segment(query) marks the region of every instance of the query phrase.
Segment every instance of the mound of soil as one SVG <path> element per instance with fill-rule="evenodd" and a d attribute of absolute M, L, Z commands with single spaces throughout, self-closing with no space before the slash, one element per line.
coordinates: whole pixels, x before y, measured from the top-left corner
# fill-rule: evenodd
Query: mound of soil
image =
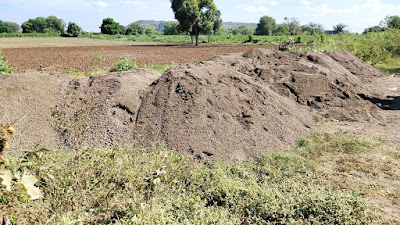
<path fill-rule="evenodd" d="M 313 121 L 312 114 L 306 108 L 299 105 L 287 98 L 281 96 L 262 83 L 256 81 L 250 77 L 231 69 L 223 67 L 216 63 L 208 62 L 194 66 L 184 66 L 169 71 L 163 75 L 161 79 L 154 83 L 151 90 L 144 99 L 138 113 L 136 126 L 138 139 L 147 144 L 158 142 L 166 144 L 169 148 L 176 149 L 184 153 L 193 154 L 200 159 L 212 156 L 221 158 L 246 160 L 257 156 L 262 152 L 286 148 L 292 145 L 300 137 L 310 132 Z"/>
<path fill-rule="evenodd" d="M 345 51 L 320 53 L 314 52 L 299 52 L 287 53 L 264 49 L 256 49 L 242 54 L 235 54 L 217 57 L 214 60 L 227 67 L 241 72 L 269 86 L 281 95 L 292 99 L 299 104 L 309 106 L 317 110 L 318 114 L 328 119 L 356 121 L 372 119 L 371 113 L 379 109 L 372 103 L 365 100 L 367 96 L 376 96 L 376 93 L 372 93 L 364 87 L 364 82 L 376 76 L 382 76 L 381 72 L 362 62 L 353 55 Z"/>
<path fill-rule="evenodd" d="M 1 76 L 1 110 L 2 122 L 12 122 L 17 131 L 16 135 L 11 142 L 19 148 L 31 148 L 40 143 L 47 147 L 70 148 L 78 148 L 88 146 L 105 146 L 119 145 L 133 142 L 133 129 L 137 110 L 141 102 L 140 97 L 161 74 L 150 70 L 136 70 L 134 71 L 106 74 L 88 78 L 74 79 L 67 76 L 58 76 L 45 73 L 31 72 Z"/>
<path fill-rule="evenodd" d="M 190 65 L 182 65 L 166 72 L 162 75 L 154 71 L 144 70 L 106 74 L 88 78 L 78 79 L 45 73 L 31 72 L 0 76 L 1 86 L 0 117 L 3 122 L 11 122 L 18 132 L 11 143 L 18 148 L 31 148 L 40 142 L 47 147 L 78 148 L 87 146 L 98 147 L 138 143 L 144 146 L 150 146 L 156 143 L 165 144 L 169 148 L 203 159 L 216 157 L 220 158 L 246 160 L 254 158 L 267 151 L 278 151 L 294 145 L 298 138 L 309 134 L 315 127 L 315 117 L 324 117 L 331 120 L 348 121 L 371 121 L 384 125 L 390 122 L 382 120 L 382 109 L 399 110 L 398 78 L 390 80 L 377 70 L 365 64 L 349 53 L 344 51 L 319 53 L 311 52 L 299 52 L 287 53 L 265 49 L 255 49 L 247 52 L 215 57 L 211 60 Z"/>

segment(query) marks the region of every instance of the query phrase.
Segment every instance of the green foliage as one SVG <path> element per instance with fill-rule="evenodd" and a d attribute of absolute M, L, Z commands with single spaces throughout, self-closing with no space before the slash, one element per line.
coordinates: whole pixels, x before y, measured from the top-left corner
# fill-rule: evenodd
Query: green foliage
<path fill-rule="evenodd" d="M 400 16 L 395 15 L 389 16 L 389 15 L 385 17 L 385 18 L 381 23 L 383 27 L 396 29 L 400 29 Z"/>
<path fill-rule="evenodd" d="M 133 23 L 129 25 L 126 31 L 126 35 L 143 35 L 145 31 L 145 28 L 141 26 L 137 23 Z"/>
<path fill-rule="evenodd" d="M 110 72 L 123 71 L 133 70 L 137 68 L 136 61 L 136 59 L 134 58 L 121 57 L 114 67 L 110 70 Z"/>
<path fill-rule="evenodd" d="M 19 211 L 19 217 L 26 224 L 108 224 L 112 223 L 125 224 L 365 224 L 374 222 L 374 216 L 361 195 L 349 195 L 322 185 L 318 181 L 320 176 L 315 167 L 315 161 L 303 156 L 303 152 L 309 151 L 314 152 L 313 147 L 318 147 L 318 142 L 336 140 L 333 133 L 329 139 L 321 139 L 319 135 L 307 138 L 303 145 L 292 150 L 276 153 L 267 153 L 254 162 L 231 162 L 217 161 L 207 166 L 192 159 L 160 147 L 149 150 L 145 150 L 123 147 L 108 149 L 83 149 L 79 151 L 43 151 L 21 157 L 16 151 L 11 158 L 10 171 L 17 171 L 29 165 L 29 170 L 37 174 L 40 181 L 38 185 L 45 197 L 38 201 L 32 201 L 21 196 L 17 204 L 8 204 L 9 200 L 0 192 L 0 207 L 7 206 L 9 210 Z M 337 144 L 327 144 L 325 152 L 336 151 Z M 357 143 L 357 139 L 348 140 L 344 137 L 340 142 Z M 351 146 L 354 144 L 339 144 L 341 146 Z M 353 147 L 343 147 L 347 149 L 357 149 Z"/>
<path fill-rule="evenodd" d="M 21 26 L 22 30 L 22 33 L 56 33 L 60 34 L 64 33 L 65 25 L 64 21 L 54 16 L 50 16 L 46 18 L 44 17 L 38 17 L 34 19 L 30 19 L 22 24 Z"/>
<path fill-rule="evenodd" d="M 100 27 L 102 35 L 103 34 L 115 35 L 120 34 L 120 24 L 116 22 L 115 22 L 113 18 L 104 18 L 102 24 Z"/>
<path fill-rule="evenodd" d="M 145 30 L 145 34 L 151 36 L 149 35 L 153 35 L 157 33 L 156 28 L 154 26 L 150 26 Z"/>
<path fill-rule="evenodd" d="M 261 17 L 256 29 L 255 32 L 256 35 L 264 35 L 271 36 L 276 29 L 276 21 L 272 17 L 266 16 L 262 16 L 264 17 Z"/>
<path fill-rule="evenodd" d="M 1 21 L 0 19 L 0 33 L 15 33 L 19 32 L 19 25 L 17 23 L 11 22 Z"/>
<path fill-rule="evenodd" d="M 210 34 L 214 31 L 213 26 L 216 25 L 218 26 L 220 23 L 220 16 L 221 14 L 219 10 L 217 10 L 216 6 L 212 0 L 171 0 L 173 12 L 174 12 L 175 16 L 179 23 L 181 31 L 187 32 L 196 37 L 196 45 L 199 45 L 199 34 Z"/>
<path fill-rule="evenodd" d="M 76 23 L 70 22 L 69 22 L 66 35 L 70 37 L 76 37 L 80 36 L 80 35 L 82 31 L 82 30 Z"/>
<path fill-rule="evenodd" d="M 13 71 L 13 69 L 11 65 L 5 58 L 4 54 L 0 52 L 0 74 L 5 74 L 12 73 Z"/>
<path fill-rule="evenodd" d="M 334 34 L 347 33 L 349 33 L 344 29 L 348 26 L 342 23 L 338 23 L 340 24 L 337 24 L 333 26 L 333 30 Z"/>
<path fill-rule="evenodd" d="M 230 33 L 234 35 L 253 35 L 255 32 L 255 30 L 251 28 L 243 26 L 241 26 L 239 27 L 234 29 L 232 28 L 228 30 L 228 33 Z"/>
<path fill-rule="evenodd" d="M 373 32 L 381 32 L 385 31 L 385 29 L 379 26 L 371 26 L 373 27 L 366 28 L 363 32 L 363 34 L 365 34 Z"/>
<path fill-rule="evenodd" d="M 163 34 L 166 35 L 178 35 L 182 32 L 180 32 L 179 23 L 177 22 L 170 22 L 166 24 L 165 23 Z"/>

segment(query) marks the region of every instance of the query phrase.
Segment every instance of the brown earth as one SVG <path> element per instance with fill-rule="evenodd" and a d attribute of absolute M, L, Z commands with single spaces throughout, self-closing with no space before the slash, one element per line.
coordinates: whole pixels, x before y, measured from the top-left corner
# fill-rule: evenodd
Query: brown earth
<path fill-rule="evenodd" d="M 162 143 L 185 154 L 190 154 L 200 159 L 219 158 L 245 160 L 254 158 L 264 152 L 281 150 L 294 145 L 300 136 L 304 136 L 317 129 L 316 121 L 322 118 L 340 127 L 345 126 L 367 132 L 382 132 L 383 136 L 391 140 L 398 138 L 399 115 L 400 101 L 399 78 L 386 76 L 345 51 L 320 53 L 310 52 L 285 53 L 267 49 L 256 49 L 245 52 L 215 57 L 211 60 L 193 64 L 183 64 L 162 74 L 148 70 L 138 70 L 127 72 L 106 74 L 88 78 L 73 79 L 65 75 L 54 75 L 44 72 L 30 72 L 7 75 L 1 75 L 1 115 L 2 121 L 12 122 L 19 132 L 14 141 L 19 148 L 29 148 L 40 142 L 49 147 L 57 147 L 78 148 L 84 146 L 109 146 L 133 143 L 146 146 L 156 143 Z"/>
<path fill-rule="evenodd" d="M 74 70 L 77 72 L 84 72 L 98 69 L 107 70 L 115 65 L 120 57 L 135 57 L 140 68 L 146 65 L 162 65 L 174 63 L 192 63 L 195 61 L 201 61 L 206 60 L 213 56 L 236 52 L 242 52 L 259 47 L 272 49 L 276 49 L 276 46 L 262 46 L 240 45 L 207 45 L 196 47 L 192 45 L 179 45 L 173 44 L 171 45 L 159 45 L 137 46 L 133 45 L 115 46 L 87 46 L 65 47 L 40 47 L 18 48 L 4 48 L 2 51 L 7 59 L 18 72 L 29 70 L 41 70 L 51 72 L 66 73 L 67 70 Z"/>

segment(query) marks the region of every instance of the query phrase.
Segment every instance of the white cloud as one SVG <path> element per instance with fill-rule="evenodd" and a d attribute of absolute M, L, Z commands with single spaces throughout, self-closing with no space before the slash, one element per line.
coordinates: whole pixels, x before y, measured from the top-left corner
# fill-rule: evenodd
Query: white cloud
<path fill-rule="evenodd" d="M 279 4 L 275 1 L 270 1 L 269 4 L 270 2 L 271 6 L 275 6 Z"/>
<path fill-rule="evenodd" d="M 96 2 L 94 2 L 94 5 L 101 7 L 107 7 L 110 5 L 108 3 L 100 1 Z"/>
<path fill-rule="evenodd" d="M 299 2 L 301 5 L 306 5 L 304 6 L 310 5 L 310 2 L 306 0 L 302 0 Z"/>
<path fill-rule="evenodd" d="M 252 6 L 247 6 L 249 7 L 245 7 L 244 10 L 245 11 L 254 13 L 258 12 L 262 12 L 263 13 L 268 12 L 268 8 L 267 8 L 263 6 L 258 7 Z"/>

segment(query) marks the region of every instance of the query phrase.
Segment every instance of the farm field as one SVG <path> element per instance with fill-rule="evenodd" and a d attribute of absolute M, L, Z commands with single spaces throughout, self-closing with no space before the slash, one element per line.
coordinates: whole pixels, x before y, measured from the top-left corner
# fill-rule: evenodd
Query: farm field
<path fill-rule="evenodd" d="M 65 73 L 69 71 L 82 72 L 96 70 L 106 70 L 110 68 L 117 62 L 120 57 L 135 57 L 138 67 L 143 67 L 146 65 L 164 65 L 174 63 L 190 63 L 207 60 L 213 56 L 231 53 L 242 52 L 256 48 L 261 48 L 276 49 L 278 46 L 260 45 L 262 46 L 246 45 L 205 45 L 198 47 L 190 45 L 178 44 L 142 43 L 122 41 L 87 39 L 68 39 L 64 42 L 64 38 L 2 38 L 1 41 L 3 47 L 2 51 L 7 59 L 15 69 L 15 72 L 29 70 L 43 70 L 52 72 Z"/>
<path fill-rule="evenodd" d="M 132 43 L 122 41 L 75 39 L 62 42 L 57 38 L 35 39 L 36 43 L 28 43 L 30 39 L 21 38 L 20 44 L 1 50 L 15 68 L 16 73 L 0 75 L 0 122 L 12 121 L 16 133 L 9 139 L 13 149 L 6 153 L 11 163 L 5 168 L 15 174 L 19 171 L 29 171 L 38 177 L 37 187 L 44 194 L 40 200 L 29 200 L 27 193 L 14 182 L 12 192 L 1 192 L 0 212 L 14 216 L 11 221 L 22 224 L 42 224 L 46 223 L 83 224 L 115 223 L 130 224 L 247 224 L 259 223 L 300 224 L 398 224 L 400 220 L 399 200 L 400 174 L 399 138 L 400 76 L 383 73 L 349 52 L 343 50 L 320 52 L 283 52 L 270 45 L 203 45 L 199 47 L 184 44 Z M 164 73 L 157 71 L 140 69 L 108 73 L 120 57 L 136 58 L 139 69 L 149 65 L 174 65 L 172 69 Z M 73 72 L 100 71 L 102 75 L 75 78 Z"/>

